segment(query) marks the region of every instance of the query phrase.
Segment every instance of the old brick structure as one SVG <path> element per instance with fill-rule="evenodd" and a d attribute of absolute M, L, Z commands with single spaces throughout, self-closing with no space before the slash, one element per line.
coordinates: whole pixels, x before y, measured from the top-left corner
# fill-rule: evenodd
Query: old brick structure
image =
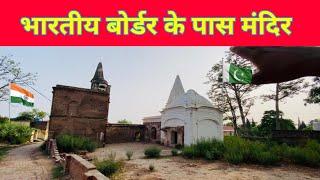
<path fill-rule="evenodd" d="M 49 132 L 49 138 L 53 138 L 58 135 L 62 133 L 85 136 L 96 140 L 100 139 L 101 133 L 105 133 L 105 126 L 108 121 L 108 116 L 110 93 L 110 86 L 104 78 L 103 73 L 102 65 L 103 64 L 99 63 L 94 76 L 91 82 L 91 89 L 75 87 L 60 85 L 53 87 L 53 96 L 50 119 Z"/>
<path fill-rule="evenodd" d="M 145 141 L 145 127 L 144 125 L 134 124 L 109 124 L 111 123 L 107 124 L 105 134 L 105 142 L 108 143 L 115 143 L 134 142 L 140 142 Z"/>
<path fill-rule="evenodd" d="M 150 117 L 145 117 L 143 120 L 143 124 L 145 127 L 145 141 L 147 142 L 156 143 L 160 143 L 161 139 L 161 133 L 160 128 L 161 130 L 161 124 L 160 119 L 161 121 L 161 116 L 148 116 Z"/>

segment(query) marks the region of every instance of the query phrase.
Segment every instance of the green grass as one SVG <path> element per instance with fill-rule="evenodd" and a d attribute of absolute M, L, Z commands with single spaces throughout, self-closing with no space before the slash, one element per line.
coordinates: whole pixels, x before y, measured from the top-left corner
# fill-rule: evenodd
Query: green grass
<path fill-rule="evenodd" d="M 11 147 L 6 146 L 4 147 L 0 147 L 0 162 L 2 160 L 11 148 Z"/>
<path fill-rule="evenodd" d="M 52 177 L 55 179 L 59 179 L 64 176 L 64 169 L 62 165 L 57 165 L 59 166 L 55 166 L 52 170 Z"/>

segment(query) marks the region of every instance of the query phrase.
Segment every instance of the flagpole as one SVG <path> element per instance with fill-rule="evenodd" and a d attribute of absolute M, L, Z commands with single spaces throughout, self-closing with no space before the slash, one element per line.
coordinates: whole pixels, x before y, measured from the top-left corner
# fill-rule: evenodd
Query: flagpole
<path fill-rule="evenodd" d="M 11 99 L 10 92 L 10 85 L 11 85 L 10 81 L 8 85 L 9 91 L 8 103 L 9 109 L 9 118 L 8 116 L 9 120 L 9 124 L 11 121 L 11 101 L 10 97 Z"/>

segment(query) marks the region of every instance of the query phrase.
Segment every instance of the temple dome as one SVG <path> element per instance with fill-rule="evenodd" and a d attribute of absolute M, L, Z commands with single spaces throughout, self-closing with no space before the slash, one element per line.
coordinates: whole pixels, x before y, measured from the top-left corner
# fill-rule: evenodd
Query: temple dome
<path fill-rule="evenodd" d="M 188 108 L 192 107 L 195 108 L 204 107 L 208 107 L 212 108 L 214 107 L 210 102 L 209 100 L 208 100 L 204 97 L 200 95 L 194 90 L 190 89 L 184 94 L 177 98 L 169 104 L 167 104 L 166 108 L 183 107 Z"/>

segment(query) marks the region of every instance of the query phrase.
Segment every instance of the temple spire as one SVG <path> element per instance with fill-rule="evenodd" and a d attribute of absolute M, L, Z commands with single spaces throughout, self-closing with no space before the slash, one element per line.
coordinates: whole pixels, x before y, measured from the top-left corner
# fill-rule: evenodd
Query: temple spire
<path fill-rule="evenodd" d="M 171 103 L 178 97 L 179 97 L 185 93 L 182 83 L 180 79 L 179 75 L 177 75 L 173 86 L 171 90 L 169 98 L 167 102 L 166 107 Z"/>
<path fill-rule="evenodd" d="M 100 61 L 96 69 L 94 76 L 91 81 L 91 89 L 96 90 L 105 90 L 106 87 L 108 87 L 108 82 L 104 79 L 102 63 Z"/>

